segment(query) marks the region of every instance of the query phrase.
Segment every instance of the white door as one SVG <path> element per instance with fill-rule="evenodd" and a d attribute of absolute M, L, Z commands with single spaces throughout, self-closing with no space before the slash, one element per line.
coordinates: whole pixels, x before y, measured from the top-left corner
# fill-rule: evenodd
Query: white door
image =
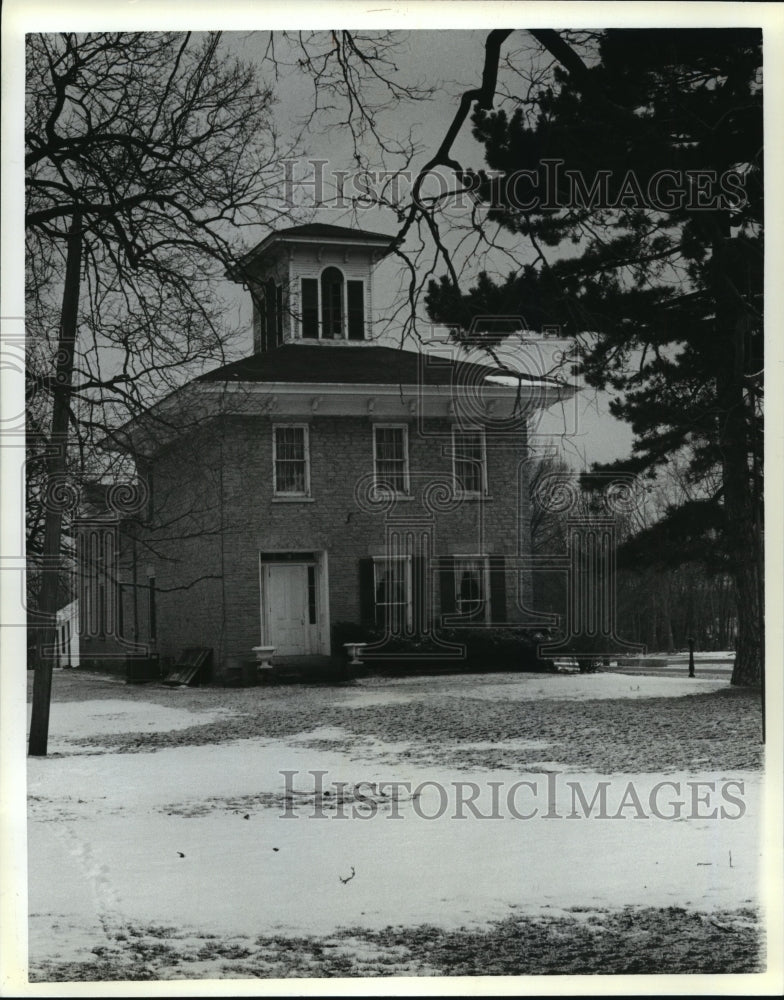
<path fill-rule="evenodd" d="M 277 655 L 310 654 L 308 614 L 307 566 L 299 565 L 280 564 L 268 566 L 267 585 L 267 607 L 270 644 L 275 646 Z"/>

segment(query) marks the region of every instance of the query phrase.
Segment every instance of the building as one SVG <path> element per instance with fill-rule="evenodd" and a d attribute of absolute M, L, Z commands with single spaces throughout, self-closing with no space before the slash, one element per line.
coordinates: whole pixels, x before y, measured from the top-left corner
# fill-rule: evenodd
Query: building
<path fill-rule="evenodd" d="M 260 645 L 274 646 L 277 660 L 330 655 L 336 623 L 342 636 L 374 626 L 393 636 L 437 635 L 442 626 L 493 626 L 524 622 L 530 600 L 527 423 L 533 410 L 569 396 L 573 388 L 530 373 L 515 374 L 465 360 L 385 346 L 373 338 L 373 266 L 390 250 L 391 236 L 316 223 L 272 233 L 228 273 L 253 296 L 253 355 L 197 378 L 124 427 L 118 437 L 138 468 L 136 512 L 124 521 L 122 551 L 131 551 L 135 577 L 127 594 L 143 592 L 147 635 L 125 635 L 124 641 L 147 642 L 165 658 L 175 658 L 184 647 L 210 647 L 217 670 Z M 128 583 L 129 555 L 117 574 Z M 114 618 L 128 623 L 128 610 Z"/>

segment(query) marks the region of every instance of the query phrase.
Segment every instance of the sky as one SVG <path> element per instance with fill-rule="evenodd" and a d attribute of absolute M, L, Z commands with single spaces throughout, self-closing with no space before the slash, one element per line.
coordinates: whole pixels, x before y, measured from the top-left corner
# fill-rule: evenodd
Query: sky
<path fill-rule="evenodd" d="M 299 137 L 300 154 L 290 168 L 294 201 L 291 224 L 312 221 L 360 227 L 393 235 L 399 227 L 393 211 L 369 205 L 355 212 L 349 206 L 333 207 L 337 186 L 329 180 L 342 173 L 355 171 L 354 146 L 345 118 L 346 105 L 337 97 L 334 108 L 321 110 L 303 132 L 302 127 L 314 108 L 315 96 L 311 74 L 296 64 L 301 55 L 294 41 L 275 33 L 275 52 L 279 68 L 277 79 L 271 72 L 268 55 L 269 32 L 228 32 L 224 37 L 225 48 L 256 65 L 275 93 L 274 117 L 284 143 Z M 380 105 L 374 117 L 380 134 L 401 142 L 410 136 L 416 152 L 412 159 L 381 154 L 373 137 L 359 144 L 360 153 L 378 169 L 407 169 L 412 176 L 430 158 L 450 126 L 462 91 L 477 86 L 481 79 L 486 29 L 400 31 L 390 57 L 395 63 L 389 77 L 400 85 L 428 92 L 425 98 L 388 101 L 382 87 L 367 87 L 362 94 Z M 556 442 L 568 463 L 579 469 L 628 454 L 633 438 L 629 427 L 609 415 L 607 394 L 585 388 L 567 407 L 552 408 L 537 421 L 540 443 Z M 510 234 L 492 225 L 487 229 L 494 246 L 476 248 L 476 240 L 465 241 L 471 222 L 470 206 L 457 204 L 449 210 L 442 234 L 458 266 L 466 290 L 482 269 L 500 278 L 535 258 L 534 251 Z M 374 276 L 375 335 L 382 342 L 399 347 L 401 322 L 395 315 L 405 295 L 406 274 L 394 256 L 378 264 Z M 518 30 L 504 49 L 517 67 L 540 69 L 545 65 L 530 34 Z M 453 143 L 452 154 L 462 165 L 477 169 L 484 166 L 483 148 L 472 136 L 468 119 Z M 240 323 L 249 331 L 243 342 L 251 344 L 249 295 L 239 290 L 227 293 L 236 306 Z M 498 93 L 520 93 L 520 78 L 502 66 L 498 81 Z M 426 341 L 433 333 L 423 307 L 419 310 L 420 334 Z M 316 203 L 313 180 L 318 170 L 324 181 L 321 204 Z M 324 41 L 316 41 L 310 51 L 323 52 Z M 404 178 L 399 188 L 405 195 L 410 183 Z M 501 96 L 495 106 L 514 106 Z M 435 278 L 447 272 L 443 264 L 435 270 Z M 453 179 L 444 171 L 444 185 Z M 259 241 L 268 233 L 259 227 Z M 314 168 L 310 161 L 327 161 Z"/>
<path fill-rule="evenodd" d="M 358 3 L 341 7 L 292 2 L 286 4 L 224 3 L 216 16 L 214 5 L 195 0 L 189 3 L 152 3 L 148 0 L 136 0 L 131 4 L 70 5 L 34 4 L 43 16 L 26 21 L 30 31 L 45 27 L 50 30 L 147 26 L 186 29 L 224 28 L 226 47 L 261 67 L 271 27 L 328 29 L 348 23 L 360 30 L 394 27 L 402 36 L 402 43 L 394 55 L 395 80 L 434 89 L 430 99 L 420 102 L 401 101 L 376 116 L 380 131 L 399 138 L 411 133 L 419 151 L 412 165 L 417 168 L 431 154 L 453 116 L 457 94 L 480 81 L 485 36 L 489 27 L 519 26 L 507 44 L 510 50 L 527 50 L 516 57 L 516 65 L 523 65 L 534 48 L 526 26 L 595 26 L 609 21 L 627 23 L 644 11 L 660 23 L 677 24 L 680 19 L 695 21 L 688 4 L 614 5 L 612 18 L 602 5 L 470 4 L 402 4 L 375 10 Z M 560 414 L 552 414 L 553 432 L 569 435 L 562 443 L 578 466 L 626 455 L 632 442 L 629 427 L 609 417 L 607 396 L 584 391 L 577 402 L 576 420 L 566 424 Z M 313 105 L 312 77 L 296 64 L 299 54 L 287 48 L 279 31 L 274 34 L 281 72 L 276 80 L 269 76 L 276 93 L 275 117 L 283 138 L 291 138 Z M 351 138 L 338 113 L 322 113 L 300 143 L 301 157 L 327 160 L 325 171 L 348 170 L 352 165 Z M 497 236 L 498 249 L 486 255 L 462 253 L 466 286 L 481 268 L 503 277 L 513 266 L 507 251 L 513 249 L 518 265 L 531 258 L 527 250 L 513 246 L 508 233 Z M 399 272 L 393 262 L 383 262 L 376 271 L 377 302 L 381 316 L 389 315 L 399 301 Z M 227 283 L 230 319 L 243 325 L 248 354 L 251 350 L 250 305 L 246 294 Z M 483 165 L 482 148 L 473 140 L 467 123 L 454 143 L 453 152 L 462 163 L 476 167 Z M 348 213 L 323 207 L 304 206 L 292 223 L 314 219 L 348 225 Z M 394 233 L 397 223 L 391 212 L 376 209 L 363 212 L 357 221 L 364 227 Z M 727 5 L 698 4 L 700 21 L 726 24 Z M 733 10 L 733 22 L 759 23 L 755 4 Z M 15 206 L 5 199 L 4 212 L 10 231 L 16 225 Z M 499 91 L 520 83 L 502 70 L 499 76 Z M 451 217 L 456 226 L 466 225 L 466 212 L 453 211 Z M 4 309 L 4 318 L 22 315 L 22 305 Z M 445 236 L 453 248 L 459 239 L 457 231 Z M 388 329 L 392 342 L 397 342 L 394 323 Z M 268 234 L 260 228 L 250 243 Z M 351 11 L 351 18 L 338 18 L 340 11 Z M 766 44 L 771 45 L 772 32 L 766 27 Z M 4 261 L 4 275 L 14 271 Z"/>

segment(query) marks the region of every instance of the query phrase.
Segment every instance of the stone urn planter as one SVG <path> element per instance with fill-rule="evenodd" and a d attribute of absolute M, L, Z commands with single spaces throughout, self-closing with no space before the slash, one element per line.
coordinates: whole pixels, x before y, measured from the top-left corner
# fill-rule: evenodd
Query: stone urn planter
<path fill-rule="evenodd" d="M 362 649 L 368 644 L 364 642 L 349 642 L 343 644 L 347 651 L 349 658 L 350 665 L 361 665 L 362 661 L 360 658 Z"/>
<path fill-rule="evenodd" d="M 257 669 L 260 671 L 274 669 L 271 660 L 276 651 L 276 646 L 258 646 L 253 648 L 257 661 Z"/>

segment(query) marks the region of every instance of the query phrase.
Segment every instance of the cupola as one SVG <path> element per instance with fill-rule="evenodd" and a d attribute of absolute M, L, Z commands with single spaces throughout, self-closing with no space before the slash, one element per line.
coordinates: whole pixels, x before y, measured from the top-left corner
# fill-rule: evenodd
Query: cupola
<path fill-rule="evenodd" d="M 373 292 L 372 273 L 374 265 L 390 251 L 394 237 L 379 233 L 321 223 L 311 223 L 273 232 L 228 270 L 228 278 L 249 288 L 253 298 L 253 331 L 254 353 L 262 353 L 288 343 L 320 344 L 360 344 L 372 341 Z"/>

